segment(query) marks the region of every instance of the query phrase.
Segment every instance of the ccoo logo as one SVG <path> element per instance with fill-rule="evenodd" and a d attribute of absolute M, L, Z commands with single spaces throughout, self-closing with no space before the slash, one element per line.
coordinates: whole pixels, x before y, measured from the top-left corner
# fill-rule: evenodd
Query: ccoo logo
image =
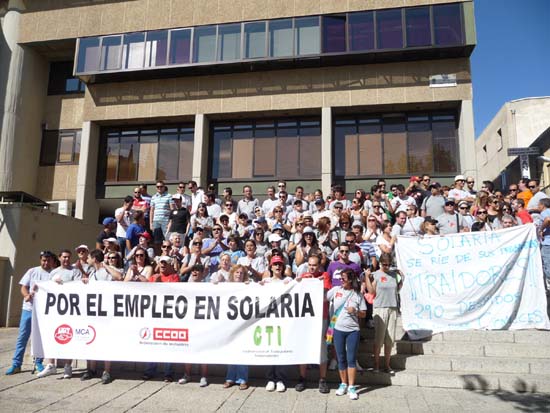
<path fill-rule="evenodd" d="M 54 333 L 54 337 L 57 343 L 62 344 L 66 344 L 70 342 L 73 337 L 73 330 L 70 325 L 64 324 L 56 328 L 55 332 Z"/>

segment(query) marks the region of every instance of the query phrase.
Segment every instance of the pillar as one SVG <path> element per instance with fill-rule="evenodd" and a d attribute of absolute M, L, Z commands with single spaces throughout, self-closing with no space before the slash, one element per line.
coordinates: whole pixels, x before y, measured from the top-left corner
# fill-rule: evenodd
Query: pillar
<path fill-rule="evenodd" d="M 460 168 L 463 175 L 472 176 L 478 181 L 478 177 L 476 160 L 474 120 L 473 113 L 473 107 L 472 100 L 462 100 L 458 131 L 458 139 L 460 159 Z"/>
<path fill-rule="evenodd" d="M 97 169 L 100 133 L 98 124 L 88 121 L 83 123 L 81 138 L 81 145 L 76 190 L 76 194 L 75 217 L 81 219 L 86 223 L 94 224 L 98 222 L 99 214 L 99 205 L 96 194 Z"/>
<path fill-rule="evenodd" d="M 209 119 L 203 114 L 198 114 L 195 116 L 194 135 L 193 158 L 192 179 L 205 189 L 207 184 L 208 168 L 209 138 Z"/>
<path fill-rule="evenodd" d="M 332 184 L 333 159 L 332 152 L 333 145 L 332 144 L 332 107 L 322 107 L 321 134 L 321 186 L 324 196 L 328 195 L 330 192 Z"/>

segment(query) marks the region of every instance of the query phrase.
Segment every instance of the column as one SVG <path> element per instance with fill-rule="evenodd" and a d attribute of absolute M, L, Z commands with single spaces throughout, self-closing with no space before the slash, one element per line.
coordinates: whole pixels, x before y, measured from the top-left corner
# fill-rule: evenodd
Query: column
<path fill-rule="evenodd" d="M 86 223 L 93 224 L 98 222 L 99 212 L 99 204 L 97 200 L 96 191 L 97 171 L 99 143 L 100 135 L 99 126 L 92 122 L 88 121 L 83 123 L 81 138 L 81 146 L 77 180 L 76 191 L 75 217 L 82 220 Z"/>
<path fill-rule="evenodd" d="M 194 136 L 193 157 L 192 179 L 197 182 L 199 186 L 206 188 L 207 183 L 208 169 L 209 138 L 209 119 L 203 114 L 197 114 L 195 117 Z"/>
<path fill-rule="evenodd" d="M 472 100 L 462 100 L 458 131 L 458 140 L 460 159 L 460 168 L 463 174 L 467 176 L 473 176 L 478 182 L 478 176 L 476 160 L 475 143 L 475 136 L 473 110 Z"/>
<path fill-rule="evenodd" d="M 332 173 L 333 169 L 332 160 L 333 160 L 332 151 L 333 146 L 332 143 L 332 107 L 322 107 L 321 141 L 321 186 L 324 196 L 328 195 L 330 192 L 332 184 Z"/>

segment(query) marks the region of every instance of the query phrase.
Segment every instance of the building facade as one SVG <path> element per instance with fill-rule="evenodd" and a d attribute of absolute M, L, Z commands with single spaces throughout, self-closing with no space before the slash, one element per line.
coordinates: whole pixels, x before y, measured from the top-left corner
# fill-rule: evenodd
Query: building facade
<path fill-rule="evenodd" d="M 530 178 L 539 179 L 543 188 L 548 189 L 550 185 L 549 161 L 550 157 L 550 97 L 535 97 L 515 100 L 505 103 L 481 134 L 476 141 L 476 151 L 479 179 L 493 181 L 500 188 L 506 188 L 511 183 L 517 183 L 522 176 L 519 156 L 508 156 L 508 148 L 537 148 L 540 155 L 547 159 L 540 158 L 536 155 L 529 156 L 529 166 Z"/>

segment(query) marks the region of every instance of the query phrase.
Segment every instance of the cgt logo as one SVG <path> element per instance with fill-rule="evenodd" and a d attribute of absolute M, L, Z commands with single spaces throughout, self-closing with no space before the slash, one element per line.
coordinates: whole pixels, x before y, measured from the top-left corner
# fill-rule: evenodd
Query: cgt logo
<path fill-rule="evenodd" d="M 153 340 L 158 341 L 165 341 L 184 342 L 189 342 L 188 333 L 188 329 L 161 328 L 153 328 Z"/>
<path fill-rule="evenodd" d="M 54 333 L 54 337 L 57 343 L 64 345 L 65 344 L 69 343 L 73 337 L 73 331 L 72 327 L 66 324 L 64 324 L 57 327 Z"/>

